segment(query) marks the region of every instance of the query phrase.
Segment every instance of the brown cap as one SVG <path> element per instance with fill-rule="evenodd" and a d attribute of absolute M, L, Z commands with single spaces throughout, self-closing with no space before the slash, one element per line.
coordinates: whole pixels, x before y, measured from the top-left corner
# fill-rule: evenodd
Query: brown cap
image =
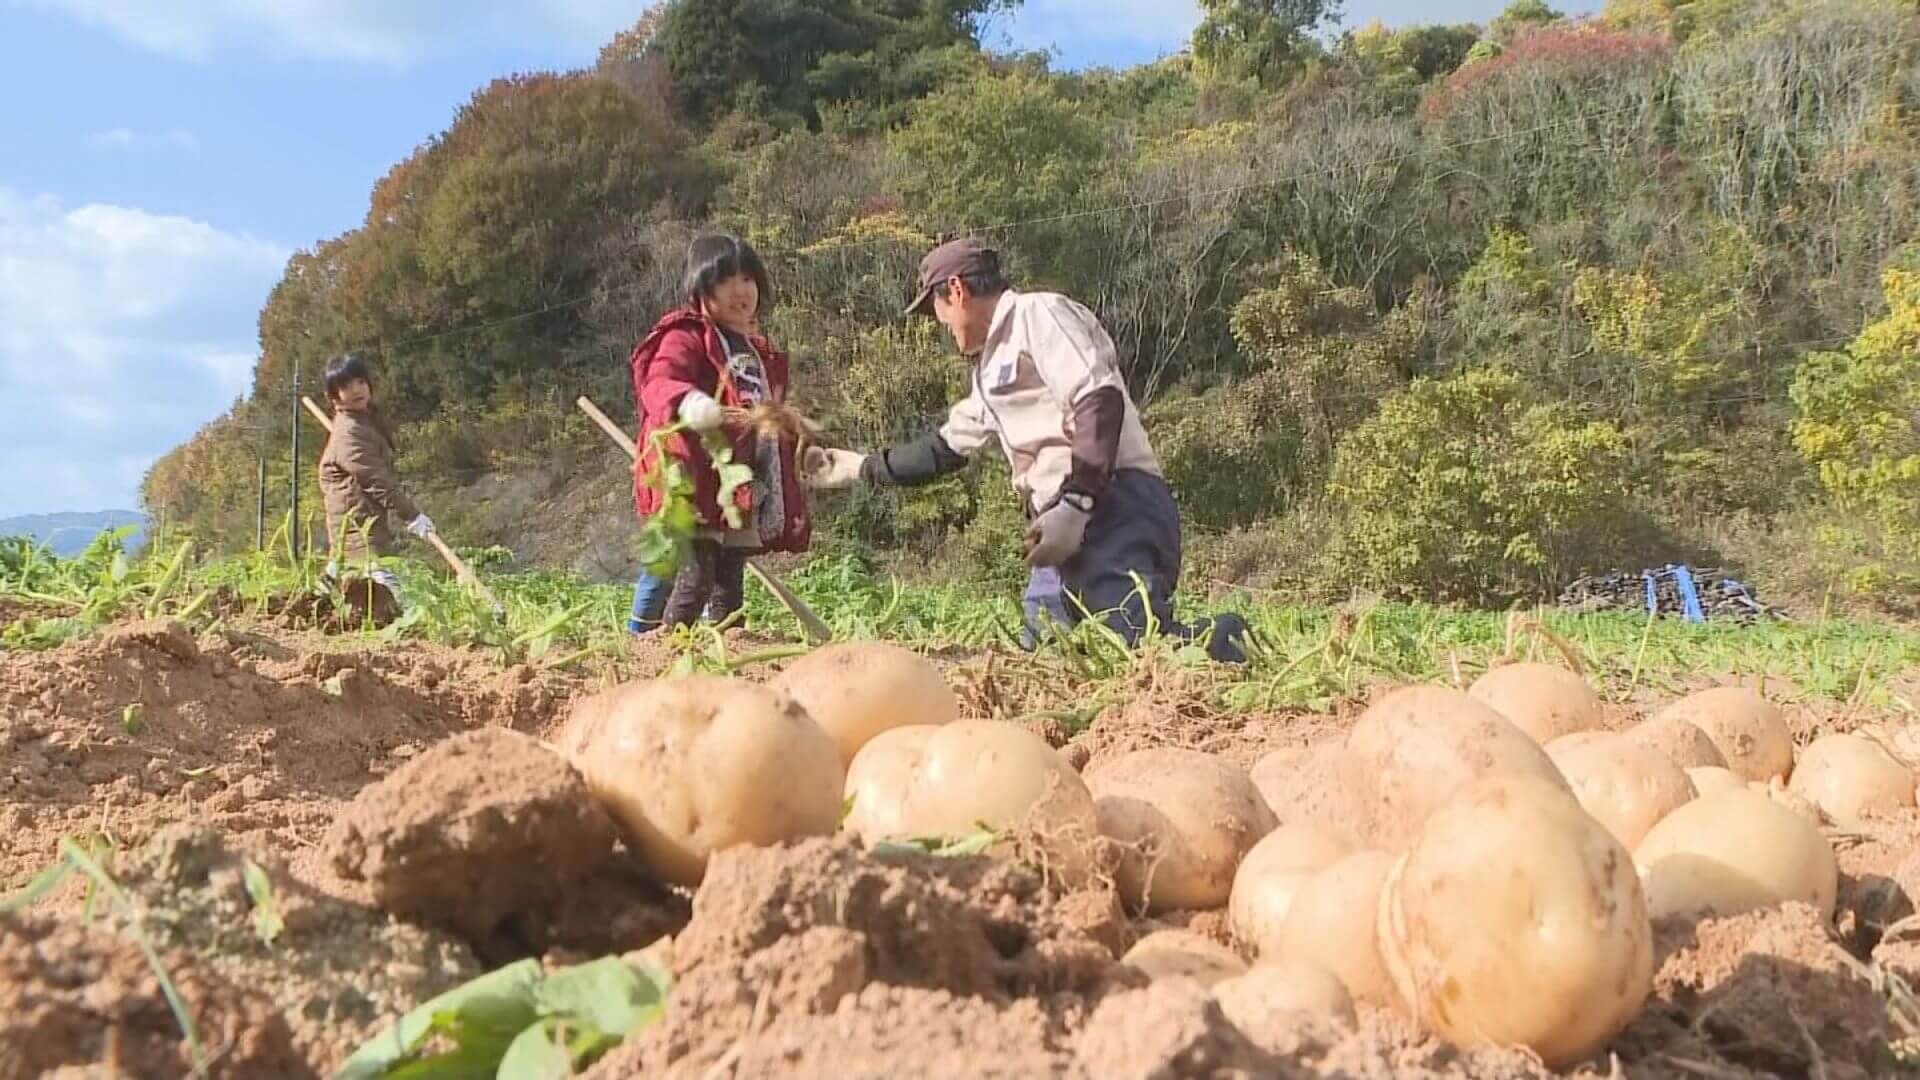
<path fill-rule="evenodd" d="M 975 237 L 965 237 L 941 244 L 926 255 L 920 264 L 916 296 L 905 312 L 909 315 L 929 313 L 934 287 L 954 277 L 996 271 L 999 264 L 997 251 L 983 240 Z"/>

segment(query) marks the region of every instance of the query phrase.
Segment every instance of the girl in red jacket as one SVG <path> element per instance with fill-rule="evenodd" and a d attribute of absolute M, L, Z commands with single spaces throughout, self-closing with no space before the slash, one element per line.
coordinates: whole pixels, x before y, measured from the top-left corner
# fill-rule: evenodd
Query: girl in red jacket
<path fill-rule="evenodd" d="M 632 353 L 631 370 L 640 416 L 640 454 L 635 467 L 635 507 L 643 519 L 661 510 L 661 493 L 644 481 L 659 453 L 650 440 L 654 431 L 681 422 L 689 429 L 664 439 L 665 451 L 679 462 L 691 480 L 699 525 L 689 562 L 679 570 L 660 619 L 668 626 L 690 625 L 704 613 L 722 622 L 742 607 L 745 558 L 760 551 L 806 551 L 810 538 L 810 519 L 796 461 L 797 443 L 792 433 L 760 431 L 746 421 L 746 411 L 757 405 L 784 403 L 789 385 L 789 359 L 758 332 L 758 315 L 771 297 L 768 274 L 752 246 L 730 235 L 705 235 L 690 246 L 683 283 L 684 306 L 667 313 Z M 732 448 L 733 462 L 751 467 L 754 479 L 733 492 L 742 528 L 730 528 L 718 504 L 719 478 L 699 435 L 719 431 Z"/>

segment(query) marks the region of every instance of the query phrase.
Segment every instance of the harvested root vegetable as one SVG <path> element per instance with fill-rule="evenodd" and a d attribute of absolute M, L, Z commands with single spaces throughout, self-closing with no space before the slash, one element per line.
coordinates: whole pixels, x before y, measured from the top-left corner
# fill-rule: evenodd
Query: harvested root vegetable
<path fill-rule="evenodd" d="M 1780 779 L 1776 777 L 1764 782 L 1754 781 L 1746 786 L 1752 790 L 1765 795 L 1778 804 L 1795 813 L 1817 829 L 1823 828 L 1831 823 L 1822 810 L 1812 801 L 1799 792 L 1792 790 Z"/>
<path fill-rule="evenodd" d="M 1318 964 L 1305 960 L 1290 959 L 1256 965 L 1246 972 L 1215 983 L 1210 990 L 1228 1019 L 1258 1043 L 1267 1042 L 1258 1035 L 1271 1029 L 1296 1027 L 1301 1017 L 1331 1020 L 1348 1027 L 1355 1023 L 1353 1001 L 1339 978 Z"/>
<path fill-rule="evenodd" d="M 1803 796 L 1836 822 L 1850 824 L 1870 816 L 1884 815 L 1915 807 L 1915 774 L 1874 741 L 1858 735 L 1838 734 L 1822 736 L 1801 751 L 1788 789 Z"/>
<path fill-rule="evenodd" d="M 1508 775 L 1479 780 L 1431 817 L 1382 889 L 1378 926 L 1382 956 L 1401 996 L 1421 1024 L 1457 1045 L 1514 1044 L 1528 1046 L 1552 1068 L 1563 1068 L 1597 1053 L 1635 1017 L 1652 988 L 1652 936 L 1646 904 L 1629 855 L 1562 787 L 1535 777 Z"/>
<path fill-rule="evenodd" d="M 1539 663 L 1517 663 L 1494 668 L 1476 680 L 1467 693 L 1493 708 L 1541 745 L 1561 737 L 1598 728 L 1604 718 L 1599 698 L 1583 677 L 1563 667 Z"/>
<path fill-rule="evenodd" d="M 1123 957 L 1122 962 L 1141 971 L 1153 979 L 1176 977 L 1191 978 L 1208 987 L 1248 972 L 1248 965 L 1234 951 L 1202 935 L 1187 930 L 1166 930 L 1150 934 L 1138 941 Z"/>
<path fill-rule="evenodd" d="M 1660 753 L 1614 733 L 1588 731 L 1565 736 L 1547 745 L 1547 753 L 1570 785 L 1578 802 L 1630 852 L 1659 820 L 1696 797 L 1694 785 L 1682 769 Z"/>
<path fill-rule="evenodd" d="M 1742 687 L 1722 687 L 1696 693 L 1666 706 L 1655 719 L 1688 721 L 1703 730 L 1726 760 L 1726 766 L 1747 781 L 1765 781 L 1775 777 L 1786 780 L 1793 769 L 1793 739 L 1780 710 L 1757 692 Z"/>
<path fill-rule="evenodd" d="M 1714 792 L 1729 790 L 1746 790 L 1748 785 L 1743 779 L 1724 767 L 1703 766 L 1684 770 L 1695 787 L 1697 797 L 1703 797 Z"/>
<path fill-rule="evenodd" d="M 1674 812 L 1650 831 L 1634 853 L 1645 883 L 1649 907 L 1654 918 L 1692 913 L 1730 916 L 1794 901 L 1809 903 L 1829 918 L 1834 910 L 1838 871 L 1833 851 L 1819 830 L 1798 814 L 1762 793 L 1746 789 L 1711 792 Z"/>
<path fill-rule="evenodd" d="M 1350 854 L 1351 844 L 1344 835 L 1322 827 L 1305 823 L 1280 826 L 1256 844 L 1241 862 L 1233 881 L 1229 905 L 1229 922 L 1236 941 L 1258 957 L 1281 956 L 1281 931 L 1298 891 L 1315 875 Z"/>
<path fill-rule="evenodd" d="M 908 734 L 882 736 L 857 755 L 850 773 L 863 785 L 857 792 L 849 824 L 865 842 L 932 837 L 958 839 L 986 829 L 1005 834 L 992 853 L 1009 856 L 1017 844 L 1025 844 L 1047 871 L 1072 884 L 1085 880 L 1093 868 L 1099 832 L 1093 799 L 1080 775 L 1039 736 L 1019 725 L 989 721 L 959 721 Z M 885 764 L 867 761 L 870 755 L 908 758 Z"/>
<path fill-rule="evenodd" d="M 1538 743 L 1486 704 L 1457 691 L 1437 686 L 1416 686 L 1395 691 L 1365 710 L 1351 731 L 1347 745 L 1359 756 L 1361 771 L 1372 779 L 1374 801 L 1368 838 L 1374 846 L 1393 852 L 1405 849 L 1430 814 L 1476 780 L 1495 775 L 1529 775 L 1566 788 L 1566 783 Z"/>
<path fill-rule="evenodd" d="M 1678 716 L 1663 714 L 1643 721 L 1625 732 L 1626 738 L 1661 753 L 1685 770 L 1709 767 L 1725 769 L 1727 760 L 1706 732 L 1690 721 Z"/>
<path fill-rule="evenodd" d="M 560 742 L 633 851 L 650 870 L 670 883 L 692 886 L 701 882 L 710 855 L 737 844 L 767 846 L 806 836 L 826 836 L 836 831 L 842 804 L 843 770 L 833 741 L 793 700 L 764 687 L 725 678 L 692 677 L 625 684 L 580 702 L 569 720 Z"/>
<path fill-rule="evenodd" d="M 899 727 L 947 724 L 958 718 L 958 701 L 939 670 L 920 655 L 891 644 L 867 641 L 835 644 L 816 649 L 787 667 L 770 685 L 791 695 L 838 744 L 843 762 L 849 763 L 866 743 L 883 732 Z"/>
<path fill-rule="evenodd" d="M 1178 748 L 1156 748 L 1131 752 L 1099 765 L 1085 780 L 1095 800 L 1100 831 L 1120 847 L 1115 874 L 1123 903 L 1149 914 L 1178 910 L 1204 910 L 1225 906 L 1230 896 L 1236 871 L 1246 853 L 1278 824 L 1246 773 L 1216 756 Z"/>
<path fill-rule="evenodd" d="M 1376 917 L 1379 895 L 1396 859 L 1384 852 L 1370 851 L 1351 854 L 1309 878 L 1295 893 L 1279 932 L 1277 955 L 1259 957 L 1263 965 L 1270 959 L 1313 961 L 1337 977 L 1354 1000 L 1385 1008 L 1400 1008 L 1397 994 L 1378 949 Z"/>
<path fill-rule="evenodd" d="M 1372 784 L 1359 758 L 1340 741 L 1328 741 L 1306 749 L 1286 748 L 1270 752 L 1256 763 L 1248 775 L 1280 823 L 1311 823 L 1344 835 L 1350 843 L 1357 843 L 1368 832 L 1372 806 Z"/>

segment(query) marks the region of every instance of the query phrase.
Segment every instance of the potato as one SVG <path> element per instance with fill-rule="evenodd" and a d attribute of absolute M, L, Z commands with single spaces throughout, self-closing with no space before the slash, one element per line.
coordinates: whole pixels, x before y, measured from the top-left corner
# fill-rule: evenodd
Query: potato
<path fill-rule="evenodd" d="M 1731 916 L 1792 901 L 1808 902 L 1830 917 L 1838 888 L 1835 855 L 1820 831 L 1802 817 L 1762 793 L 1749 790 L 1728 790 L 1709 793 L 1674 812 L 1652 829 L 1633 854 L 1644 879 L 1650 911 L 1655 918 L 1686 914 Z"/>
<path fill-rule="evenodd" d="M 1747 781 L 1765 781 L 1776 776 L 1785 781 L 1793 768 L 1793 740 L 1780 710 L 1756 692 L 1742 687 L 1721 687 L 1693 694 L 1667 706 L 1654 719 L 1689 721 L 1701 729 L 1726 759 L 1727 767 Z"/>
<path fill-rule="evenodd" d="M 1367 851 L 1351 854 L 1307 879 L 1295 892 L 1279 931 L 1276 955 L 1260 954 L 1262 965 L 1272 959 L 1313 961 L 1337 977 L 1354 1000 L 1385 1008 L 1401 1008 L 1397 994 L 1379 953 L 1376 922 L 1379 894 L 1396 859 L 1385 852 Z"/>
<path fill-rule="evenodd" d="M 1123 902 L 1150 915 L 1166 911 L 1214 909 L 1227 904 L 1237 869 L 1246 853 L 1278 823 L 1246 773 L 1214 755 L 1176 748 L 1153 748 L 1129 753 L 1105 762 L 1086 776 L 1102 834 L 1121 845 L 1115 879 Z"/>
<path fill-rule="evenodd" d="M 1787 784 L 1777 777 L 1764 782 L 1757 781 L 1746 784 L 1749 789 L 1767 796 L 1776 803 L 1795 813 L 1817 829 L 1823 828 L 1831 823 L 1821 809 L 1805 796 L 1788 788 Z"/>
<path fill-rule="evenodd" d="M 1614 733 L 1589 731 L 1564 736 L 1546 745 L 1546 752 L 1569 783 L 1579 804 L 1614 836 L 1630 852 L 1656 822 L 1697 796 L 1694 785 L 1682 769 L 1660 753 Z"/>
<path fill-rule="evenodd" d="M 771 845 L 802 837 L 832 835 L 840 817 L 844 776 L 834 741 L 792 700 L 767 688 L 729 678 L 694 677 L 629 683 L 580 702 L 559 741 L 615 823 L 630 850 L 655 874 L 673 884 L 697 886 L 712 854 L 738 844 Z"/>
<path fill-rule="evenodd" d="M 1381 955 L 1402 998 L 1424 1026 L 1460 1046 L 1486 1042 L 1529 1046 L 1551 1068 L 1563 1068 L 1595 1054 L 1633 1020 L 1652 988 L 1652 935 L 1644 897 L 1628 854 L 1561 786 L 1529 775 L 1496 775 L 1476 782 L 1428 819 L 1410 850 L 1397 862 L 1382 890 L 1378 917 Z"/>
<path fill-rule="evenodd" d="M 869 740 L 853 758 L 847 769 L 844 792 L 851 805 L 841 826 L 853 835 L 874 838 L 900 837 L 909 834 L 908 825 L 899 817 L 906 793 L 917 776 L 928 740 L 939 728 L 935 725 L 914 725 L 889 729 Z"/>
<path fill-rule="evenodd" d="M 1916 806 L 1915 774 L 1874 741 L 1858 735 L 1836 734 L 1820 737 L 1800 752 L 1788 789 L 1808 799 L 1829 817 L 1842 825 L 1855 823 L 1866 817 L 1884 815 Z"/>
<path fill-rule="evenodd" d="M 1430 814 L 1473 781 L 1498 773 L 1533 776 L 1566 788 L 1566 783 L 1538 743 L 1487 705 L 1460 692 L 1437 686 L 1416 686 L 1395 691 L 1365 710 L 1349 734 L 1348 745 L 1359 757 L 1360 773 L 1371 780 L 1373 803 L 1367 838 L 1373 846 L 1390 851 L 1404 850 Z"/>
<path fill-rule="evenodd" d="M 1369 831 L 1372 797 L 1371 778 L 1364 773 L 1360 760 L 1342 741 L 1330 741 L 1305 749 L 1287 748 L 1271 752 L 1257 762 L 1248 775 L 1280 823 L 1311 823 L 1344 835 L 1350 843 L 1357 843 Z"/>
<path fill-rule="evenodd" d="M 939 670 L 918 654 L 884 642 L 864 641 L 833 644 L 818 648 L 787 667 L 769 685 L 790 695 L 836 740 L 844 763 L 850 763 L 863 745 L 884 731 L 904 726 L 941 725 L 958 719 L 958 701 Z"/>
<path fill-rule="evenodd" d="M 1234 877 L 1229 903 L 1229 923 L 1236 941 L 1258 957 L 1280 956 L 1281 929 L 1298 890 L 1313 876 L 1347 856 L 1351 850 L 1351 842 L 1341 834 L 1314 824 L 1281 825 L 1256 844 L 1242 861 Z"/>
<path fill-rule="evenodd" d="M 1604 716 L 1599 698 L 1583 677 L 1563 667 L 1539 663 L 1517 663 L 1493 668 L 1473 683 L 1468 695 L 1490 706 L 1543 746 L 1561 736 L 1599 728 Z"/>
<path fill-rule="evenodd" d="M 1216 982 L 1210 990 L 1229 1021 L 1257 1043 L 1264 1043 L 1259 1033 L 1295 1028 L 1301 1016 L 1328 1019 L 1350 1028 L 1355 1022 L 1353 1002 L 1344 985 L 1334 974 L 1312 961 L 1286 960 L 1257 964 L 1245 973 Z"/>
<path fill-rule="evenodd" d="M 966 837 L 984 826 L 1031 843 L 1049 871 L 1072 883 L 1084 880 L 1092 870 L 1098 830 L 1093 799 L 1081 777 L 1041 737 L 1018 725 L 989 721 L 960 721 L 932 727 L 927 733 L 878 738 L 870 747 L 877 756 L 915 756 L 914 761 L 872 762 L 857 754 L 852 773 L 862 782 L 849 824 L 866 843 L 916 837 Z M 993 853 L 1009 855 L 1012 845 L 1003 840 Z"/>
<path fill-rule="evenodd" d="M 1661 753 L 1685 770 L 1705 767 L 1726 768 L 1726 758 L 1706 733 L 1693 723 L 1678 716 L 1660 715 L 1640 722 L 1625 733 L 1630 740 Z"/>
<path fill-rule="evenodd" d="M 1703 797 L 1710 793 L 1725 790 L 1746 790 L 1747 782 L 1726 768 L 1722 767 L 1703 766 L 1684 770 L 1695 786 L 1697 797 Z"/>
<path fill-rule="evenodd" d="M 1249 967 L 1234 951 L 1200 934 L 1184 930 L 1166 930 L 1149 934 L 1134 945 L 1123 957 L 1122 963 L 1140 970 L 1155 980 L 1172 977 L 1189 977 L 1208 987 L 1247 972 Z"/>

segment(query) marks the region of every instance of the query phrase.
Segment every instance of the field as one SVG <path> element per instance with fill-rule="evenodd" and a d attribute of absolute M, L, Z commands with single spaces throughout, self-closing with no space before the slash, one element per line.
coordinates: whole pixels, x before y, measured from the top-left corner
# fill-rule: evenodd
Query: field
<path fill-rule="evenodd" d="M 1129 915 L 1108 882 L 1069 888 L 1022 862 L 973 854 L 994 837 L 932 837 L 921 848 L 868 848 L 845 835 L 720 854 L 697 889 L 666 887 L 625 859 L 574 857 L 588 831 L 571 772 L 502 733 L 554 740 L 581 696 L 627 680 L 696 672 L 762 680 L 802 653 L 797 625 L 754 586 L 745 627 L 632 644 L 624 635 L 627 590 L 538 575 L 484 574 L 504 602 L 504 616 L 424 567 L 408 567 L 409 616 L 380 631 L 345 626 L 314 562 L 273 553 L 206 565 L 163 536 L 146 559 L 128 562 L 109 541 L 64 562 L 12 546 L 0 560 L 0 897 L 0 1078 L 110 1065 L 132 1076 L 328 1076 L 407 1011 L 466 984 L 420 1020 L 486 1064 L 480 1071 L 366 1068 L 345 1075 L 488 1076 L 513 1041 L 502 1076 L 565 1076 L 569 1053 L 595 1076 L 870 1076 L 1555 1076 L 1524 1049 L 1453 1048 L 1389 1010 L 1360 1009 L 1356 1023 L 1235 1024 L 1195 982 L 1148 978 L 1119 959 L 1146 932 L 1180 926 L 1231 944 L 1221 911 Z M 1143 747 L 1192 747 L 1248 769 L 1271 751 L 1342 737 L 1360 711 L 1396 683 L 1466 685 L 1503 659 L 1577 662 L 1604 697 L 1606 728 L 1624 728 L 1680 694 L 1725 683 L 1757 687 L 1783 707 L 1797 745 L 1831 732 L 1866 731 L 1898 751 L 1920 701 L 1920 634 L 1817 617 L 1781 624 L 1695 627 L 1628 616 L 1482 613 L 1368 603 L 1331 610 L 1275 606 L 1251 594 L 1210 599 L 1248 613 L 1263 638 L 1246 671 L 1221 670 L 1164 647 L 1129 655 L 1091 630 L 1032 656 L 1007 644 L 1018 610 L 975 589 L 905 586 L 845 558 L 787 568 L 791 585 L 845 638 L 885 638 L 923 651 L 944 673 L 964 718 L 1008 721 L 1040 734 L 1081 772 Z M 1824 828 L 1841 868 L 1834 919 L 1794 903 L 1729 918 L 1674 918 L 1657 923 L 1653 997 L 1584 1076 L 1889 1075 L 1920 1028 L 1914 901 L 1920 897 L 1920 813 Z M 380 849 L 373 837 L 396 821 L 423 823 L 430 850 Z M 364 858 L 342 862 L 342 836 L 359 829 Z M 544 1024 L 552 1040 L 515 1040 L 530 1023 Z M 394 901 L 394 874 L 412 891 L 412 906 Z"/>

